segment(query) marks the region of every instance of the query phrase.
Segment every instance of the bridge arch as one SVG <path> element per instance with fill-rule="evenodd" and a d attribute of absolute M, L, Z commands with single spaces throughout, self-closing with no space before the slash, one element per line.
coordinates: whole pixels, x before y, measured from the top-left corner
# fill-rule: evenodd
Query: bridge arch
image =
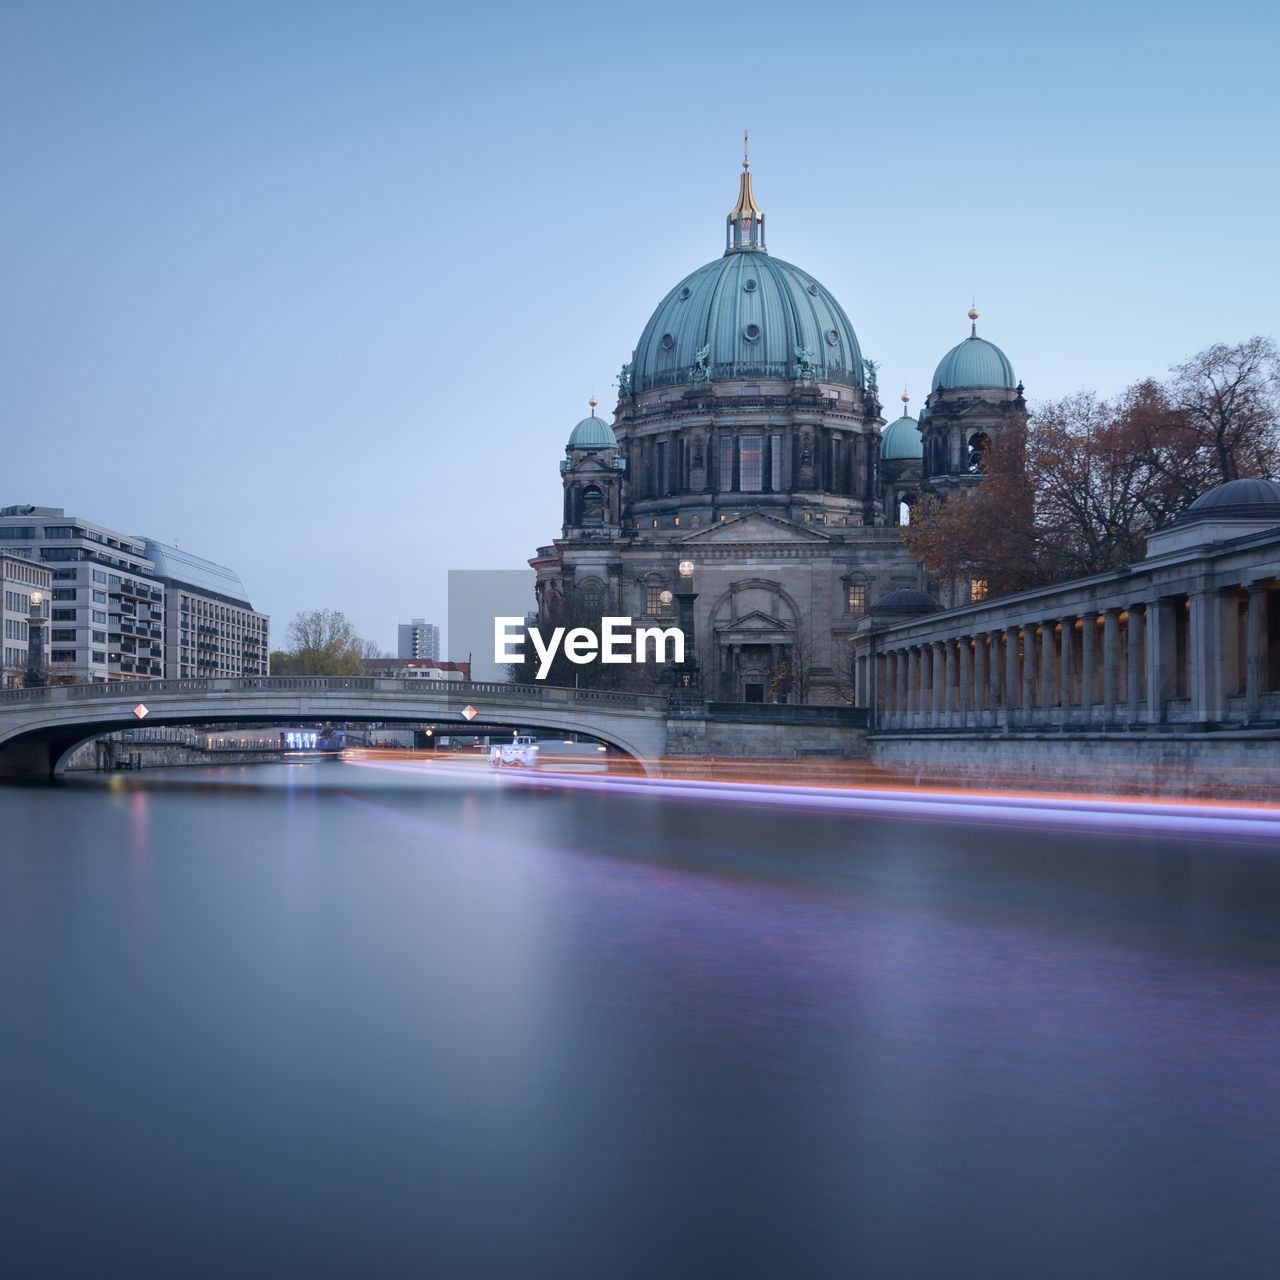
<path fill-rule="evenodd" d="M 648 774 L 657 774 L 665 741 L 666 699 L 659 696 L 481 682 L 428 681 L 377 677 L 249 677 L 82 685 L 0 691 L 0 777 L 47 778 L 55 776 L 71 749 L 100 734 L 139 726 L 315 721 L 456 723 L 464 732 L 471 720 L 521 728 L 581 732 L 597 738 L 633 757 Z M 134 713 L 140 704 L 147 708 L 144 719 Z"/>

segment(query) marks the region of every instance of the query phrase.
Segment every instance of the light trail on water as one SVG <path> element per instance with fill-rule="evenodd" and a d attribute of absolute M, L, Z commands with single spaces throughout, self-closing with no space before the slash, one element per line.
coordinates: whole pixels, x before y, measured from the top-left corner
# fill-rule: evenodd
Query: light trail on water
<path fill-rule="evenodd" d="M 1140 831 L 1147 835 L 1244 841 L 1280 847 L 1280 809 L 1257 806 L 1090 798 L 1086 797 L 847 788 L 679 779 L 588 777 L 542 771 L 490 773 L 486 767 L 484 774 L 495 785 L 541 788 L 735 805 L 745 805 L 927 821 L 1026 827 Z M 360 767 L 415 773 L 438 772 L 436 763 L 356 759 L 345 762 Z"/>

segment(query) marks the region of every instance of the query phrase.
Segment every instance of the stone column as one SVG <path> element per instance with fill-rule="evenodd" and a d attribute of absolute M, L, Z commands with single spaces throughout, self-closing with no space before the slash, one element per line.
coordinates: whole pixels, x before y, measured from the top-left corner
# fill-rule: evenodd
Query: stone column
<path fill-rule="evenodd" d="M 990 646 L 988 675 L 989 679 L 988 702 L 991 713 L 991 724 L 996 724 L 999 711 L 1005 700 L 1003 693 L 1003 678 L 1004 668 L 1002 663 L 1001 642 L 1003 631 L 992 631 L 990 635 Z"/>
<path fill-rule="evenodd" d="M 1082 630 L 1081 637 L 1080 684 L 1081 722 L 1087 728 L 1092 723 L 1092 707 L 1094 699 L 1095 667 L 1097 640 L 1097 616 L 1091 612 L 1081 615 Z"/>
<path fill-rule="evenodd" d="M 1022 692 L 1019 671 L 1021 636 L 1018 628 L 1014 627 L 1006 630 L 1004 695 L 1008 725 L 1012 726 L 1020 706 Z"/>
<path fill-rule="evenodd" d="M 955 659 L 953 642 L 945 641 L 940 644 L 942 663 L 942 693 L 941 702 L 942 724 L 949 724 L 954 703 Z"/>
<path fill-rule="evenodd" d="M 1256 720 L 1260 714 L 1265 669 L 1266 615 L 1266 587 L 1261 581 L 1248 584 L 1248 609 L 1246 623 L 1246 679 L 1245 684 L 1246 714 L 1249 720 Z"/>
<path fill-rule="evenodd" d="M 1175 642 L 1172 610 L 1162 599 L 1147 602 L 1147 641 L 1146 650 L 1147 722 L 1155 725 L 1164 721 L 1164 702 L 1172 693 L 1168 676 L 1172 664 L 1169 653 Z"/>
<path fill-rule="evenodd" d="M 982 726 L 988 722 L 987 713 L 991 706 L 990 695 L 989 656 L 988 644 L 991 637 L 987 634 L 981 633 L 974 636 L 973 661 L 973 690 L 974 722 L 976 726 Z"/>
<path fill-rule="evenodd" d="M 933 696 L 931 708 L 932 717 L 930 722 L 935 729 L 942 723 L 942 713 L 946 708 L 947 686 L 946 681 L 946 656 L 943 652 L 942 640 L 928 646 L 933 651 L 933 671 L 931 679 L 931 689 Z"/>
<path fill-rule="evenodd" d="M 1074 665 L 1073 661 L 1074 635 L 1074 618 L 1064 617 L 1061 623 L 1061 633 L 1059 651 L 1058 689 L 1061 708 L 1061 722 L 1065 725 L 1070 722 L 1072 704 Z"/>
<path fill-rule="evenodd" d="M 914 713 L 918 708 L 918 686 L 919 674 L 918 651 L 914 648 L 909 648 L 906 652 L 907 682 L 905 704 L 905 709 L 908 715 Z"/>
<path fill-rule="evenodd" d="M 1119 671 L 1119 609 L 1112 608 L 1105 610 L 1104 619 L 1102 665 L 1103 721 L 1108 724 L 1114 721 L 1116 703 L 1118 699 Z"/>
<path fill-rule="evenodd" d="M 1130 604 L 1128 612 L 1126 677 L 1126 719 L 1129 724 L 1138 724 L 1140 716 L 1139 706 L 1142 694 L 1142 653 L 1145 643 L 1145 629 L 1146 625 L 1145 606 Z"/>
<path fill-rule="evenodd" d="M 1056 702 L 1055 691 L 1055 682 L 1057 662 L 1057 647 L 1053 620 L 1041 624 L 1040 671 L 1040 689 L 1041 723 L 1048 724 L 1054 719 L 1053 708 Z"/>
<path fill-rule="evenodd" d="M 1203 590 L 1190 594 L 1188 628 L 1189 660 L 1189 678 L 1192 720 L 1196 723 L 1219 724 L 1225 715 L 1224 655 L 1222 651 L 1222 596 L 1215 590 Z"/>
<path fill-rule="evenodd" d="M 974 653 L 977 643 L 975 638 L 971 647 L 970 638 L 962 636 L 959 640 L 959 712 L 958 723 L 961 728 L 967 727 L 970 719 L 970 711 L 976 711 L 974 671 Z"/>
<path fill-rule="evenodd" d="M 1225 700 L 1235 696 L 1243 696 L 1245 691 L 1245 673 L 1242 663 L 1243 641 L 1241 611 L 1241 588 L 1234 584 L 1220 594 L 1220 644 L 1224 689 L 1224 715 L 1229 715 L 1228 705 Z"/>
<path fill-rule="evenodd" d="M 1027 623 L 1022 630 L 1022 671 L 1021 694 L 1022 722 L 1027 725 L 1031 722 L 1038 671 L 1036 661 L 1038 648 L 1035 624 Z"/>
<path fill-rule="evenodd" d="M 895 683 L 895 707 L 900 719 L 907 710 L 907 699 L 909 652 L 905 650 L 898 650 L 896 654 Z"/>

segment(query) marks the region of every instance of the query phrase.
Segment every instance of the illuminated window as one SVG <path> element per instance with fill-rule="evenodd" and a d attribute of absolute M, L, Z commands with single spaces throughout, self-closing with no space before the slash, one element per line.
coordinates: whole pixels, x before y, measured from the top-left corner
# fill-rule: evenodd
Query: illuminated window
<path fill-rule="evenodd" d="M 986 579 L 974 578 L 970 582 L 970 599 L 975 602 L 985 600 L 988 595 L 988 587 Z"/>
<path fill-rule="evenodd" d="M 865 584 L 859 583 L 850 583 L 848 587 L 848 611 L 852 614 L 860 614 L 865 613 L 867 606 L 867 588 Z"/>
<path fill-rule="evenodd" d="M 661 586 L 652 586 L 646 586 L 645 599 L 645 613 L 652 616 L 659 615 L 663 610 L 661 595 L 663 590 Z"/>

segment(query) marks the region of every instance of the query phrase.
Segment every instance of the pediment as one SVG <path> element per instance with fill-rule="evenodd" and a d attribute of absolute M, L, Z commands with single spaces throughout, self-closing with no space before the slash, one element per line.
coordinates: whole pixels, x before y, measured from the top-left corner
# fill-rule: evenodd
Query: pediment
<path fill-rule="evenodd" d="M 793 629 L 789 624 L 778 618 L 758 610 L 753 610 L 745 614 L 716 624 L 717 633 L 752 634 L 773 634 L 779 632 L 788 632 Z"/>
<path fill-rule="evenodd" d="M 616 473 L 616 469 L 610 464 L 595 456 L 589 456 L 576 460 L 569 470 L 569 474 L 580 476 L 587 473 L 596 472 L 607 475 Z"/>
<path fill-rule="evenodd" d="M 680 541 L 688 543 L 709 544 L 759 543 L 789 543 L 822 544 L 830 541 L 829 535 L 793 523 L 764 512 L 751 512 L 732 517 L 709 527 L 691 533 Z"/>

